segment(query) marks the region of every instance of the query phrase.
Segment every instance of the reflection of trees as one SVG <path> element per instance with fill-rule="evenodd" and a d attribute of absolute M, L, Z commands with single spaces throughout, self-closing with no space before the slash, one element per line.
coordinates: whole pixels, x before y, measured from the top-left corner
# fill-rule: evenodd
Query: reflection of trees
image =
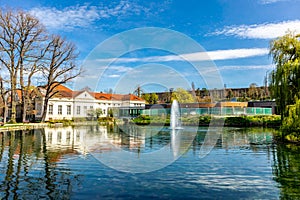
<path fill-rule="evenodd" d="M 299 146 L 292 146 L 278 145 L 273 148 L 273 172 L 275 181 L 279 183 L 280 184 L 281 194 L 281 199 L 299 199 L 300 197 L 300 189 L 299 185 L 300 181 L 300 156 L 299 152 L 300 148 Z"/>
<path fill-rule="evenodd" d="M 1 143 L 0 156 L 0 161 L 1 163 L 4 151 L 4 146 L 5 148 L 4 141 L 4 133 L 0 133 L 1 139 Z"/>
<path fill-rule="evenodd" d="M 58 199 L 68 199 L 70 196 L 73 184 L 78 184 L 78 177 L 73 175 L 65 165 L 54 162 L 53 160 L 58 160 L 53 158 L 58 156 L 61 157 L 66 153 L 59 150 L 49 152 L 46 145 L 46 141 L 44 129 L 38 129 L 40 130 L 28 131 L 15 131 L 4 133 L 0 133 L 0 158 L 2 165 L 0 165 L 0 170 L 6 174 L 0 177 L 0 198 L 9 199 L 29 199 L 43 197 L 43 198 Z"/>

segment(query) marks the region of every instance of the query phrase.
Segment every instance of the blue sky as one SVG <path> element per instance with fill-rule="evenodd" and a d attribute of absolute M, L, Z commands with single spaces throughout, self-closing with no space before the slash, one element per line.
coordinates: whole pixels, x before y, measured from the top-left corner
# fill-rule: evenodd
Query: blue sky
<path fill-rule="evenodd" d="M 288 30 L 300 32 L 300 0 L 189 0 L 185 1 L 179 0 L 154 1 L 128 0 L 117 1 L 103 0 L 91 1 L 69 0 L 62 1 L 30 0 L 23 1 L 17 0 L 0 0 L 0 4 L 3 8 L 7 7 L 23 9 L 40 19 L 50 32 L 60 34 L 76 44 L 80 53 L 78 61 L 86 67 L 90 60 L 101 43 L 112 36 L 119 33 L 136 28 L 147 27 L 156 27 L 165 28 L 182 33 L 199 43 L 207 54 L 215 64 L 224 84 L 228 87 L 248 87 L 251 83 L 264 84 L 264 75 L 274 67 L 268 53 L 269 44 L 272 39 L 282 35 Z M 144 86 L 146 90 L 165 90 L 169 87 L 185 87 L 194 81 L 196 88 L 209 87 L 204 79 L 189 68 L 190 60 L 198 60 L 200 52 L 187 51 L 183 53 L 185 61 L 180 60 L 174 53 L 165 51 L 149 49 L 143 49 L 125 53 L 121 59 L 107 64 L 111 66 L 101 75 L 95 73 L 94 69 L 82 77 L 78 82 L 80 86 L 86 85 L 96 90 L 103 91 L 116 87 L 125 78 L 130 79 L 135 69 L 140 68 L 136 66 L 148 66 L 144 68 L 147 73 L 139 74 L 140 79 L 131 84 Z M 148 83 L 141 81 L 152 75 L 157 79 L 168 80 L 168 74 L 173 68 L 187 83 L 176 83 L 176 79 L 170 78 L 170 84 L 157 87 L 161 82 L 152 81 L 153 87 Z M 104 82 L 95 83 L 96 79 L 90 79 L 91 75 L 100 75 Z M 123 88 L 121 92 L 131 92 L 132 88 L 127 90 Z M 153 73 L 147 70 L 153 66 Z M 167 67 L 160 71 L 162 65 Z M 207 73 L 214 70 L 205 69 Z"/>

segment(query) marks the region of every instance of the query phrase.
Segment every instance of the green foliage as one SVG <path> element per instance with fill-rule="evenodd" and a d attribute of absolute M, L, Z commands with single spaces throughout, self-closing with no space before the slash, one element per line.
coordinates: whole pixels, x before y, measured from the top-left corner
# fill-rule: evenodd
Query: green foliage
<path fill-rule="evenodd" d="M 142 97 L 147 103 L 152 104 L 156 104 L 158 100 L 158 95 L 154 93 L 149 94 L 147 93 L 148 94 L 143 94 Z"/>
<path fill-rule="evenodd" d="M 55 120 L 49 120 L 48 124 L 49 123 L 51 125 L 55 124 L 60 123 L 64 126 L 69 126 L 73 125 L 73 120 L 62 119 L 59 119 Z"/>
<path fill-rule="evenodd" d="M 299 117 L 300 111 L 300 100 L 297 100 L 295 104 L 287 107 L 287 117 L 284 118 L 281 129 L 283 133 L 287 133 L 284 136 L 286 140 L 296 142 L 300 142 L 300 115 Z"/>
<path fill-rule="evenodd" d="M 282 120 L 282 138 L 283 138 L 289 141 L 300 141 L 300 130 L 299 125 L 300 120 L 299 116 L 300 112 L 300 103 L 298 99 L 300 99 L 300 65 L 299 61 L 300 57 L 300 46 L 299 35 L 294 35 L 293 33 L 289 33 L 284 36 L 272 41 L 271 46 L 270 52 L 273 57 L 273 60 L 276 65 L 276 69 L 272 72 L 271 77 L 271 83 L 270 88 L 272 97 L 276 99 L 276 102 L 279 108 Z"/>
<path fill-rule="evenodd" d="M 77 117 L 72 119 L 74 120 L 72 121 L 77 122 L 86 122 L 87 121 L 85 117 Z"/>
<path fill-rule="evenodd" d="M 280 125 L 280 116 L 274 115 L 257 115 L 255 116 L 243 116 L 229 117 L 225 117 L 224 122 L 225 120 L 224 126 L 249 127 L 253 127 L 255 126 L 262 127 L 276 127 Z M 212 116 L 208 115 L 196 115 L 192 116 L 182 116 L 181 119 L 182 125 L 187 126 L 209 126 L 210 122 L 211 122 Z M 170 115 L 166 118 L 161 116 L 154 116 L 142 115 L 132 120 L 133 123 L 140 125 L 159 124 L 169 125 L 170 123 Z"/>
<path fill-rule="evenodd" d="M 114 118 L 112 117 L 108 117 L 110 116 L 106 117 L 100 117 L 98 118 L 98 122 L 103 123 L 105 123 L 114 122 Z"/>
<path fill-rule="evenodd" d="M 295 100 L 300 98 L 300 67 L 299 63 L 300 55 L 300 42 L 298 37 L 291 33 L 289 33 L 284 36 L 277 39 L 271 42 L 271 46 L 270 53 L 272 55 L 274 63 L 276 64 L 276 69 L 272 72 L 271 76 L 271 80 L 270 89 L 272 98 L 275 98 L 280 112 L 283 119 L 288 114 L 286 109 L 288 105 L 293 105 L 295 102 Z"/>
<path fill-rule="evenodd" d="M 175 98 L 179 103 L 192 103 L 196 102 L 196 99 L 192 96 L 194 95 L 190 94 L 187 90 L 181 88 L 177 88 L 172 94 L 172 102 Z"/>

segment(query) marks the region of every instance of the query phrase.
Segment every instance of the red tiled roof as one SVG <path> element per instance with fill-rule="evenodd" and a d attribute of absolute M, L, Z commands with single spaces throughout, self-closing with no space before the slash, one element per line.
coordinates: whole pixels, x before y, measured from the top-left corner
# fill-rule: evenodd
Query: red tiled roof
<path fill-rule="evenodd" d="M 143 99 L 132 94 L 125 95 L 119 94 L 111 94 L 95 92 L 88 92 L 92 97 L 93 95 L 95 99 L 100 100 L 116 100 L 123 101 L 127 100 L 134 101 L 144 101 Z M 58 92 L 55 96 L 55 97 L 62 98 L 70 98 L 75 97 L 84 92 L 84 90 L 82 91 L 73 91 L 65 86 L 61 85 L 60 85 L 56 87 L 54 91 L 58 91 Z"/>
<path fill-rule="evenodd" d="M 60 84 L 61 85 L 56 86 L 55 90 L 58 91 L 63 91 L 72 92 L 72 90 L 65 86 Z"/>

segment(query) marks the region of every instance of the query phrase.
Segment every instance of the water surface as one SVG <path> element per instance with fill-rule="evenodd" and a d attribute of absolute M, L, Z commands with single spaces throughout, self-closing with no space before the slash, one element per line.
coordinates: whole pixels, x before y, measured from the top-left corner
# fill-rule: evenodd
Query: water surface
<path fill-rule="evenodd" d="M 156 127 L 127 127 L 121 131 L 118 127 L 84 126 L 85 127 L 49 128 L 26 131 L 4 132 L 0 134 L 0 198 L 7 199 L 88 199 L 148 199 L 152 198 L 167 199 L 181 199 L 185 198 L 202 199 L 300 199 L 300 159 L 299 148 L 292 146 L 276 145 L 272 143 L 273 129 L 256 129 L 226 128 L 219 134 L 214 147 L 205 158 L 198 158 L 207 134 L 206 128 L 199 128 L 191 143 L 185 142 L 189 135 L 189 129 L 183 130 L 180 141 L 174 139 L 167 128 L 158 131 Z M 116 170 L 100 162 L 102 158 L 120 149 L 134 154 L 141 160 L 145 154 L 158 151 L 164 148 L 174 158 L 174 162 L 160 169 L 144 173 L 124 172 Z M 111 162 L 118 163 L 117 157 L 111 157 Z M 128 163 L 122 161 L 124 166 L 128 167 Z M 156 159 L 157 163 L 165 157 Z"/>

